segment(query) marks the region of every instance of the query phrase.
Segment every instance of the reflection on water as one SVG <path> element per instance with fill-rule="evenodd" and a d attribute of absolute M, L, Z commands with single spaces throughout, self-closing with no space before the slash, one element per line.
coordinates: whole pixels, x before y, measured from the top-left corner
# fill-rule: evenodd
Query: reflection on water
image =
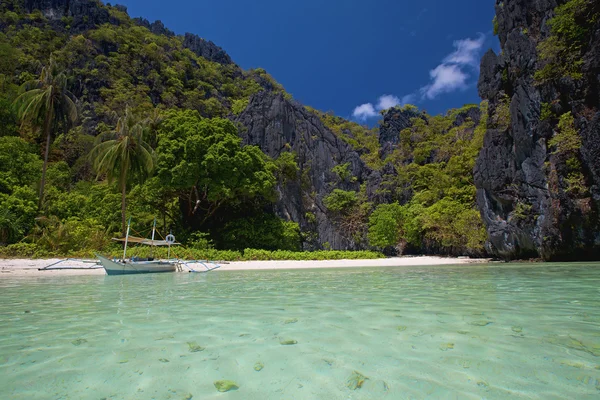
<path fill-rule="evenodd" d="M 381 269 L 216 272 L 209 274 L 167 274 L 113 277 L 0 278 L 0 399 L 225 399 L 403 399 L 600 398 L 600 264 L 571 264 L 519 265 L 503 264 L 487 266 L 414 267 Z"/>

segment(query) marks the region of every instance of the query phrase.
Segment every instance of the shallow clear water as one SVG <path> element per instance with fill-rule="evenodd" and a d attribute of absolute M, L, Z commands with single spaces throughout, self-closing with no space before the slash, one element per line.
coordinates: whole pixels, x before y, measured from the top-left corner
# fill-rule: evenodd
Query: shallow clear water
<path fill-rule="evenodd" d="M 600 398 L 600 264 L 502 264 L 486 266 L 409 267 L 382 269 L 336 269 L 324 270 L 215 272 L 208 274 L 167 274 L 113 277 L 0 278 L 0 399 L 200 399 L 477 399 L 526 398 L 531 399 Z M 219 393 L 212 382 L 224 379 L 236 381 L 239 390 Z M 367 378 L 360 387 L 350 390 L 349 379 L 355 370 Z M 287 341 L 298 341 L 293 345 L 281 345 Z M 255 371 L 258 362 L 265 368 Z"/>

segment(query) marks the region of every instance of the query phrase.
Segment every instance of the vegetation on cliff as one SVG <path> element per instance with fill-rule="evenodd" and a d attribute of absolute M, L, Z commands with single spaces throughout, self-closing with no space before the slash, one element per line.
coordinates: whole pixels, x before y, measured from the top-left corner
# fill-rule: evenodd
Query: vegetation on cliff
<path fill-rule="evenodd" d="M 298 251 L 311 232 L 302 232 L 297 221 L 279 219 L 271 210 L 279 185 L 301 184 L 303 178 L 294 152 L 284 152 L 273 160 L 255 146 L 242 146 L 243 127 L 229 121 L 248 107 L 250 96 L 261 91 L 285 92 L 263 69 L 243 71 L 222 54 L 213 60 L 189 45 L 190 39 L 176 36 L 166 30 L 157 33 L 127 15 L 123 7 L 98 4 L 91 15 L 57 17 L 26 6 L 17 0 L 0 5 L 0 118 L 2 122 L 0 159 L 5 160 L 0 167 L 0 242 L 6 244 L 3 254 L 79 254 L 111 247 L 108 237 L 123 230 L 126 216 L 132 216 L 136 232 L 147 228 L 156 216 L 161 230 L 175 232 L 184 243 L 214 252 L 214 248 L 241 252 L 221 255 L 227 259 L 259 257 L 251 249 Z M 322 200 L 328 217 L 361 248 L 409 250 L 414 252 L 482 254 L 481 222 L 475 210 L 471 170 L 481 142 L 481 132 L 470 117 L 455 125 L 458 114 L 468 111 L 472 106 L 442 116 L 412 118 L 411 126 L 399 133 L 399 145 L 383 155 L 378 131 L 307 107 L 337 137 L 358 153 L 366 168 L 363 177 L 354 176 L 349 163 L 336 165 L 331 172 L 339 178 Z M 31 106 L 44 88 L 56 97 L 56 109 Z M 372 177 L 378 174 L 384 178 L 379 183 Z"/>
<path fill-rule="evenodd" d="M 519 116 L 513 115 L 513 98 L 508 84 L 519 73 L 507 66 L 497 72 L 504 88 L 489 102 L 449 111 L 446 115 L 431 116 L 411 105 L 384 110 L 379 128 L 371 128 L 307 107 L 297 106 L 283 88 L 262 69 L 242 71 L 220 48 L 193 35 L 180 36 L 128 16 L 124 8 L 91 1 L 85 15 L 73 15 L 63 10 L 44 14 L 29 2 L 13 0 L 0 3 L 0 246 L 0 253 L 7 255 L 89 254 L 90 250 L 116 251 L 108 239 L 123 230 L 126 216 L 132 216 L 134 231 L 143 232 L 157 218 L 160 231 L 171 231 L 192 249 L 194 258 L 238 259 L 340 257 L 346 253 L 322 253 L 310 257 L 301 249 L 337 247 L 323 242 L 314 247 L 316 227 L 331 222 L 353 248 L 384 251 L 389 254 L 412 253 L 484 255 L 487 235 L 477 204 L 473 170 L 487 130 L 509 132 Z M 571 0 L 559 6 L 548 23 L 551 35 L 538 43 L 540 61 L 535 78 L 539 86 L 566 76 L 581 80 L 584 69 L 583 60 L 599 15 L 597 1 Z M 582 154 L 577 115 L 548 100 L 540 106 L 543 121 L 556 127 L 554 135 L 547 135 L 551 155 L 561 162 L 565 191 L 579 198 L 589 197 L 586 165 Z M 274 93 L 277 101 L 290 105 L 296 119 L 280 129 L 290 135 L 272 152 L 269 145 L 248 140 L 250 126 L 256 121 L 256 100 L 263 93 Z M 292 148 L 291 136 L 315 150 L 326 140 L 332 160 L 323 165 Z M 529 221 L 537 209 L 527 202 L 509 209 L 511 221 Z M 299 216 L 280 203 L 284 193 L 303 205 Z M 505 18 L 495 18 L 495 28 L 504 36 Z M 315 190 L 315 177 L 328 176 L 325 184 Z"/>

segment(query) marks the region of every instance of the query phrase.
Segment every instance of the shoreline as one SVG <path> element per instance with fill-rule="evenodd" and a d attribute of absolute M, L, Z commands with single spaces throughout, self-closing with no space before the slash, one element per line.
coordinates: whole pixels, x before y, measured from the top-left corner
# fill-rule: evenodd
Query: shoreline
<path fill-rule="evenodd" d="M 359 268 L 364 267 L 369 268 L 378 267 L 382 268 L 389 267 L 430 266 L 478 264 L 487 263 L 492 259 L 455 258 L 431 256 L 408 256 L 377 259 L 339 260 L 299 261 L 292 260 L 280 261 L 238 261 L 219 264 L 220 268 L 214 271 L 269 270 L 325 269 L 336 268 Z M 39 269 L 61 260 L 57 259 L 0 259 L 0 279 L 11 277 L 44 277 L 90 275 L 106 275 L 104 269 L 93 264 L 76 261 L 70 261 L 62 264 L 73 269 L 56 269 L 39 271 Z"/>

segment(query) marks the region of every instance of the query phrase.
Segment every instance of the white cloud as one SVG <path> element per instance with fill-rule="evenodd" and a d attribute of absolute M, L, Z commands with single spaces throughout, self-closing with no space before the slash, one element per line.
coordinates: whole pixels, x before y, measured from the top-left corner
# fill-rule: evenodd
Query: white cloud
<path fill-rule="evenodd" d="M 377 113 L 375 109 L 371 103 L 367 103 L 359 106 L 354 109 L 353 113 L 353 117 L 359 120 L 364 121 L 370 118 L 376 117 Z"/>
<path fill-rule="evenodd" d="M 393 95 L 384 95 L 380 96 L 376 105 L 369 103 L 363 104 L 355 108 L 352 115 L 358 120 L 365 121 L 368 119 L 373 118 L 378 116 L 378 112 L 386 110 L 399 105 L 402 106 L 413 102 L 417 99 L 413 93 L 400 98 Z"/>
<path fill-rule="evenodd" d="M 379 100 L 376 109 L 379 111 L 388 109 L 396 106 L 400 104 L 401 102 L 399 98 L 393 95 L 384 95 L 379 98 Z"/>
<path fill-rule="evenodd" d="M 441 64 L 429 73 L 433 82 L 429 85 L 426 86 L 421 89 L 423 96 L 429 99 L 435 99 L 439 94 L 452 92 L 458 89 L 465 89 L 467 86 L 467 82 L 469 75 L 463 72 L 460 66 L 454 65 Z"/>
<path fill-rule="evenodd" d="M 479 61 L 479 53 L 485 42 L 485 36 L 482 34 L 476 39 L 466 39 L 454 41 L 454 45 L 457 49 L 444 59 L 444 64 L 449 64 L 470 65 L 478 69 Z"/>
<path fill-rule="evenodd" d="M 480 54 L 486 40 L 486 35 L 481 34 L 473 39 L 469 38 L 453 41 L 455 50 L 443 59 L 442 63 L 430 71 L 430 83 L 413 93 L 406 95 L 401 98 L 388 94 L 380 96 L 376 104 L 370 103 L 363 104 L 355 108 L 352 115 L 356 119 L 362 121 L 377 117 L 379 112 L 400 105 L 413 104 L 420 100 L 432 100 L 442 94 L 467 89 L 474 75 L 478 75 Z M 422 14 L 428 11 L 424 9 Z"/>
<path fill-rule="evenodd" d="M 431 82 L 420 89 L 422 98 L 427 99 L 434 99 L 439 95 L 445 93 L 453 92 L 457 90 L 464 90 L 468 87 L 472 72 L 478 72 L 479 68 L 478 63 L 480 52 L 485 42 L 485 36 L 481 33 L 478 38 L 474 39 L 469 38 L 461 40 L 456 40 L 453 44 L 456 50 L 450 54 L 434 69 L 430 71 Z"/>

